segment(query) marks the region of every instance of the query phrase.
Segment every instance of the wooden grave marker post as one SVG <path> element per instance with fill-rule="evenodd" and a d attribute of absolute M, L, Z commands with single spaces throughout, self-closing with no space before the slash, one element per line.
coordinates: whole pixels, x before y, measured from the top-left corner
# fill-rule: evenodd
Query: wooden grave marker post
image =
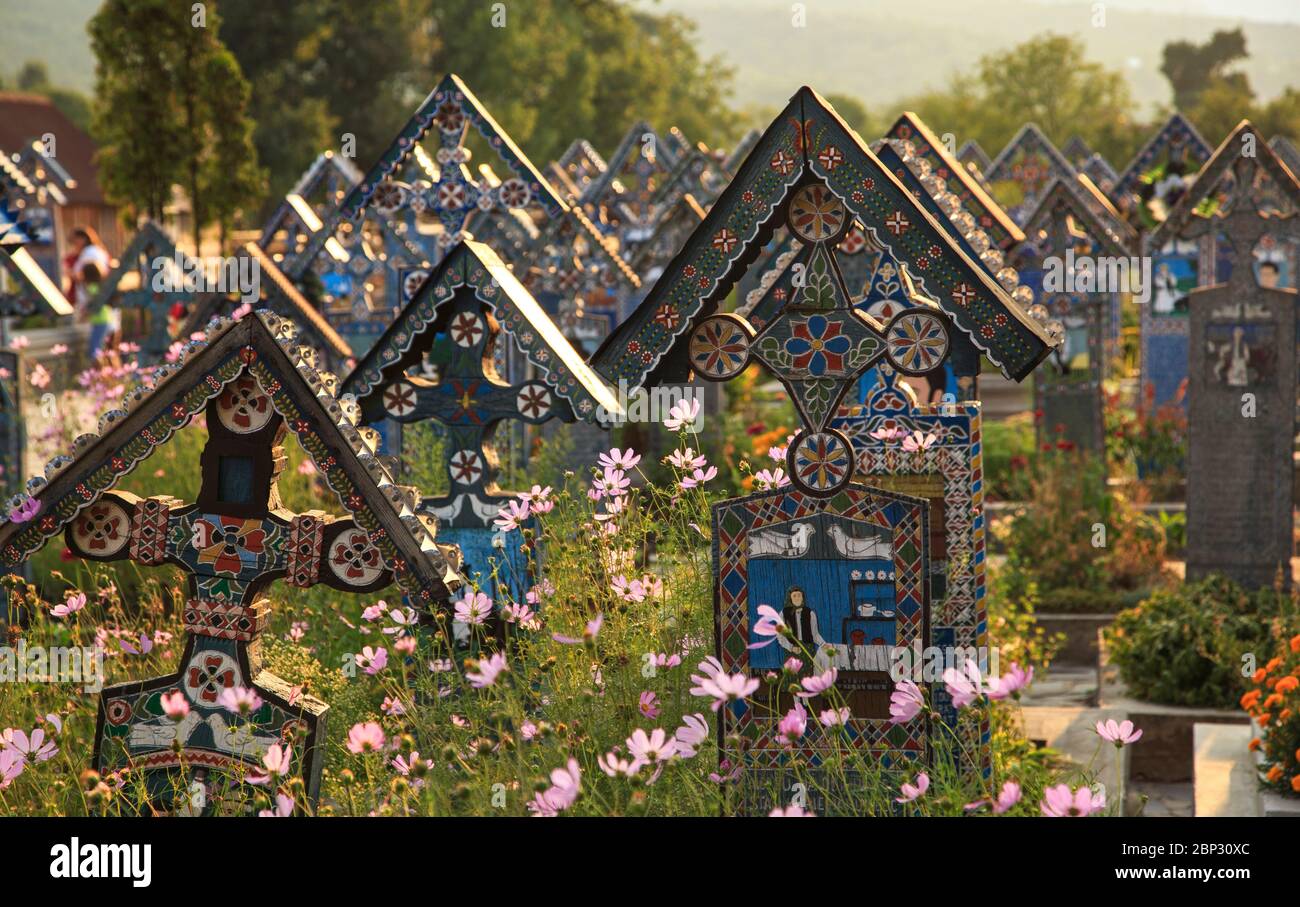
<path fill-rule="evenodd" d="M 174 565 L 188 576 L 184 620 L 188 638 L 176 673 L 105 687 L 100 698 L 93 762 L 102 773 L 123 769 L 141 772 L 151 807 L 159 812 L 213 812 L 220 779 L 239 776 L 257 765 L 271 744 L 291 743 L 294 775 L 303 778 L 307 800 L 313 806 L 318 796 L 327 704 L 308 696 L 296 696 L 290 685 L 263 668 L 259 642 L 271 614 L 266 589 L 276 578 L 300 589 L 321 583 L 343 591 L 370 592 L 398 581 L 414 607 L 425 613 L 447 601 L 460 581 L 458 551 L 433 541 L 435 522 L 414 514 L 415 490 L 396 486 L 350 419 L 359 417 L 332 397 L 333 376 L 320 374 L 295 351 L 293 327 L 268 312 L 214 327 L 208 342 L 191 342 L 183 365 L 162 367 L 155 388 L 131 395 L 126 410 L 111 410 L 100 418 L 100 434 L 79 437 L 74 456 L 57 456 L 27 487 L 41 507 L 30 523 L 0 525 L 0 554 L 6 567 L 18 565 L 61 531 L 75 555 L 90 560 Z M 202 483 L 197 500 L 189 505 L 164 495 L 143 499 L 111 487 L 200 413 L 206 413 L 209 438 L 200 459 Z M 282 507 L 275 481 L 286 460 L 280 443 L 291 430 L 351 516 L 336 519 L 318 510 L 296 515 Z M 220 701 L 225 690 L 252 689 L 264 704 L 240 721 Z M 161 696 L 180 691 L 190 710 L 180 722 L 165 716 Z"/>

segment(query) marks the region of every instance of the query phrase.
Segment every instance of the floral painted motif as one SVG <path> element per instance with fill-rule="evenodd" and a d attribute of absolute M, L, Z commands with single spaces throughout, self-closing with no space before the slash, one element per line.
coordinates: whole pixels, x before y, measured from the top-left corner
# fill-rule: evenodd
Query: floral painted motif
<path fill-rule="evenodd" d="M 805 319 L 791 319 L 792 334 L 785 342 L 785 349 L 792 357 L 792 367 L 817 377 L 844 372 L 844 357 L 849 351 L 852 345 L 850 338 L 842 333 L 843 324 L 838 321 L 833 321 L 821 315 L 815 315 Z"/>
<path fill-rule="evenodd" d="M 217 573 L 238 575 L 245 569 L 256 569 L 261 555 L 265 552 L 266 531 L 261 520 L 211 515 L 198 518 L 192 525 L 191 545 L 197 553 L 197 560 L 199 565 L 211 565 Z"/>

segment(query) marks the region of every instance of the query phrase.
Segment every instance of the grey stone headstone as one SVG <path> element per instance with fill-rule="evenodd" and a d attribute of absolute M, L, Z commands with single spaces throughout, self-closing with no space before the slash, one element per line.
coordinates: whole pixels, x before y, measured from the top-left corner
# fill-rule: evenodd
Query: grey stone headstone
<path fill-rule="evenodd" d="M 1271 585 L 1281 567 L 1284 584 L 1290 585 L 1290 561 L 1293 551 L 1293 451 L 1296 428 L 1295 396 L 1296 366 L 1296 291 L 1247 286 L 1242 279 L 1228 284 L 1194 290 L 1190 297 L 1188 524 L 1187 576 L 1191 579 L 1218 571 L 1252 588 Z"/>

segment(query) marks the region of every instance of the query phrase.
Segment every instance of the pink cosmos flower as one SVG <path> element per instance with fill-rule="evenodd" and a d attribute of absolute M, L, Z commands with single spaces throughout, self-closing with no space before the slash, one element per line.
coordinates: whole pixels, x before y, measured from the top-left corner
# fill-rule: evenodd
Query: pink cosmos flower
<path fill-rule="evenodd" d="M 51 347 L 50 354 L 56 357 L 62 356 L 68 352 L 69 348 L 66 344 L 60 343 L 56 343 Z"/>
<path fill-rule="evenodd" d="M 530 512 L 529 503 L 511 499 L 505 503 L 494 520 L 494 525 L 502 532 L 516 531 L 527 518 Z"/>
<path fill-rule="evenodd" d="M 409 776 L 412 771 L 421 763 L 419 751 L 414 751 L 407 757 L 399 754 L 390 763 L 394 770 L 403 776 Z M 425 768 L 430 769 L 434 766 L 432 760 L 424 760 L 423 764 Z"/>
<path fill-rule="evenodd" d="M 274 779 L 287 775 L 291 770 L 292 756 L 292 747 L 286 743 L 282 748 L 280 744 L 271 744 L 263 755 L 262 762 L 265 771 L 248 775 L 246 779 L 249 783 L 256 785 L 263 785 Z"/>
<path fill-rule="evenodd" d="M 576 760 L 570 757 L 565 767 L 553 770 L 550 775 L 551 787 L 537 794 L 527 805 L 529 810 L 536 816 L 553 817 L 566 810 L 576 802 L 581 790 L 581 770 Z"/>
<path fill-rule="evenodd" d="M 142 633 L 138 638 L 139 648 L 123 640 L 119 640 L 119 645 L 122 651 L 128 654 L 135 655 L 147 655 L 154 648 L 154 643 L 151 637 L 147 634 Z"/>
<path fill-rule="evenodd" d="M 807 725 L 807 713 L 801 703 L 796 703 L 795 707 L 785 714 L 778 723 L 777 735 L 788 746 L 804 735 Z"/>
<path fill-rule="evenodd" d="M 417 616 L 414 610 L 409 608 L 401 609 L 394 608 L 388 612 L 389 619 L 393 622 L 393 626 L 384 628 L 382 632 L 387 635 L 395 635 L 407 633 L 415 629 L 418 624 Z"/>
<path fill-rule="evenodd" d="M 385 696 L 381 705 L 381 711 L 385 714 L 391 716 L 398 716 L 406 714 L 407 710 L 406 706 L 400 699 L 390 696 Z"/>
<path fill-rule="evenodd" d="M 663 729 L 657 728 L 648 734 L 643 729 L 637 728 L 625 742 L 629 753 L 637 767 L 669 761 L 677 754 L 675 738 L 669 738 Z"/>
<path fill-rule="evenodd" d="M 374 676 L 386 667 L 388 660 L 388 654 L 386 648 L 382 647 L 374 648 L 370 646 L 365 646 L 360 653 L 354 656 L 357 666 L 362 668 L 367 675 Z"/>
<path fill-rule="evenodd" d="M 701 678 L 691 677 L 699 684 L 690 690 L 692 695 L 713 697 L 710 709 L 716 712 L 722 705 L 732 701 L 743 700 L 755 691 L 760 683 L 759 678 L 750 678 L 743 674 L 728 675 L 720 672 L 710 677 Z"/>
<path fill-rule="evenodd" d="M 917 685 L 910 680 L 902 679 L 897 682 L 890 699 L 890 721 L 894 724 L 902 724 L 910 721 L 920 714 L 925 707 L 924 697 Z"/>
<path fill-rule="evenodd" d="M 292 817 L 294 810 L 294 799 L 289 795 L 282 793 L 277 793 L 275 797 L 275 807 L 270 809 L 264 809 L 259 811 L 259 817 Z"/>
<path fill-rule="evenodd" d="M 785 463 L 787 459 L 788 449 L 789 443 L 794 439 L 794 435 L 790 433 L 787 437 L 784 444 L 771 446 L 768 450 L 768 456 L 777 463 Z"/>
<path fill-rule="evenodd" d="M 869 433 L 870 437 L 876 440 L 887 442 L 896 440 L 904 434 L 904 430 L 897 427 L 882 427 L 882 428 L 874 430 Z"/>
<path fill-rule="evenodd" d="M 480 660 L 477 665 L 477 671 L 466 672 L 466 676 L 473 688 L 480 689 L 494 685 L 499 675 L 508 670 L 507 661 L 505 655 L 501 653 L 495 653 L 488 658 Z"/>
<path fill-rule="evenodd" d="M 782 666 L 783 670 L 791 674 L 796 675 L 800 673 L 804 666 L 803 660 L 795 656 L 791 656 L 786 659 Z"/>
<path fill-rule="evenodd" d="M 743 766 L 739 764 L 733 766 L 728 759 L 724 759 L 719 763 L 719 772 L 711 772 L 709 775 L 709 780 L 714 783 L 719 785 L 733 782 L 739 779 L 743 770 Z"/>
<path fill-rule="evenodd" d="M 774 469 L 764 469 L 754 474 L 754 480 L 756 487 L 760 490 L 769 490 L 790 485 L 790 480 L 782 468 L 778 467 Z"/>
<path fill-rule="evenodd" d="M 51 616 L 58 618 L 63 618 L 81 610 L 87 604 L 87 599 L 84 593 L 80 592 L 76 592 L 68 596 L 63 603 L 55 606 L 51 610 Z"/>
<path fill-rule="evenodd" d="M 702 455 L 697 455 L 690 446 L 683 449 L 676 449 L 667 457 L 667 461 L 676 468 L 685 471 L 701 468 L 707 464 L 707 458 Z"/>
<path fill-rule="evenodd" d="M 7 740 L 5 748 L 17 753 L 24 762 L 45 762 L 57 754 L 58 750 L 54 742 L 45 740 L 45 733 L 43 729 L 37 727 L 29 735 L 20 729 L 13 729 L 11 735 Z"/>
<path fill-rule="evenodd" d="M 832 709 L 824 710 L 818 714 L 818 718 L 821 724 L 826 727 L 830 727 L 846 724 L 851 715 L 851 711 L 848 706 L 837 709 Z"/>
<path fill-rule="evenodd" d="M 1001 700 L 1010 696 L 1018 700 L 1020 691 L 1028 686 L 1033 681 L 1033 666 L 1029 667 L 1027 671 L 1020 668 L 1017 663 L 1012 662 L 1010 671 L 1000 677 L 989 678 L 986 683 L 988 698 L 995 700 Z"/>
<path fill-rule="evenodd" d="M 680 486 L 683 490 L 687 490 L 701 486 L 715 478 L 718 473 L 716 466 L 710 465 L 707 470 L 695 468 L 690 476 L 684 477 L 680 480 Z"/>
<path fill-rule="evenodd" d="M 926 793 L 930 784 L 930 780 L 927 773 L 922 772 L 917 775 L 915 784 L 903 783 L 900 789 L 903 796 L 894 799 L 899 803 L 906 803 L 914 801 Z"/>
<path fill-rule="evenodd" d="M 1142 736 L 1142 729 L 1135 730 L 1132 721 L 1128 720 L 1117 722 L 1113 719 L 1108 719 L 1104 722 L 1100 721 L 1096 722 L 1096 730 L 1100 737 L 1112 743 L 1118 748 L 1137 742 Z"/>
<path fill-rule="evenodd" d="M 933 432 L 924 434 L 919 431 L 914 431 L 903 439 L 902 446 L 905 451 L 912 452 L 930 449 L 937 441 L 937 436 Z"/>
<path fill-rule="evenodd" d="M 709 737 L 709 725 L 703 713 L 694 713 L 683 717 L 683 726 L 677 729 L 674 735 L 674 739 L 678 755 L 684 758 L 692 758 L 697 754 L 699 747 Z"/>
<path fill-rule="evenodd" d="M 800 679 L 800 684 L 803 690 L 795 695 L 802 698 L 810 698 L 821 694 L 834 687 L 839 671 L 833 667 L 823 673 Z"/>
<path fill-rule="evenodd" d="M 652 691 L 647 690 L 642 692 L 639 697 L 638 708 L 641 715 L 650 720 L 654 720 L 659 716 L 660 712 L 657 695 Z"/>
<path fill-rule="evenodd" d="M 317 470 L 313 462 L 309 459 L 304 459 L 297 468 L 297 472 L 301 475 L 306 476 L 310 476 L 316 474 Z"/>
<path fill-rule="evenodd" d="M 958 710 L 965 707 L 981 697 L 981 690 L 982 678 L 978 665 L 971 659 L 966 659 L 961 672 L 954 668 L 946 668 L 942 675 L 947 690 L 953 700 L 954 705 Z"/>
<path fill-rule="evenodd" d="M 613 750 L 597 758 L 597 764 L 608 777 L 617 777 L 621 776 L 630 778 L 637 774 L 641 766 L 635 761 L 621 757 L 617 750 Z"/>
<path fill-rule="evenodd" d="M 700 403 L 698 399 L 684 399 L 673 404 L 663 422 L 664 427 L 670 431 L 676 431 L 684 429 L 693 430 L 700 411 Z"/>
<path fill-rule="evenodd" d="M 247 716 L 259 710 L 264 703 L 253 689 L 238 687 L 229 687 L 222 691 L 218 699 L 218 704 L 230 712 Z"/>
<path fill-rule="evenodd" d="M 519 493 L 517 497 L 523 501 L 532 505 L 547 500 L 552 490 L 551 486 L 547 486 L 543 487 L 535 484 L 529 491 Z"/>
<path fill-rule="evenodd" d="M 785 624 L 782 613 L 767 604 L 760 604 L 757 608 L 758 620 L 751 626 L 751 636 L 766 637 L 761 641 L 751 643 L 746 647 L 751 650 L 763 648 L 775 642 Z"/>
<path fill-rule="evenodd" d="M 463 598 L 456 602 L 454 610 L 454 619 L 459 622 L 474 625 L 482 625 L 490 615 L 492 607 L 492 601 L 486 594 L 473 590 L 468 590 Z"/>
<path fill-rule="evenodd" d="M 681 657 L 675 653 L 670 655 L 666 653 L 656 653 L 653 658 L 653 662 L 656 667 L 667 668 L 672 668 L 678 666 L 682 663 Z"/>
<path fill-rule="evenodd" d="M 162 695 L 160 702 L 166 716 L 174 721 L 179 721 L 188 715 L 190 711 L 189 703 L 183 693 L 177 689 Z"/>
<path fill-rule="evenodd" d="M 637 466 L 642 457 L 630 447 L 623 451 L 616 447 L 610 449 L 607 453 L 603 453 L 598 456 L 599 465 L 606 470 L 613 468 L 630 471 Z"/>
<path fill-rule="evenodd" d="M 348 750 L 354 754 L 359 754 L 378 751 L 383 748 L 386 741 L 385 733 L 377 722 L 356 723 L 349 731 L 347 746 Z"/>
<path fill-rule="evenodd" d="M 815 813 L 806 809 L 798 804 L 793 803 L 788 806 L 783 808 L 778 807 L 770 812 L 769 817 L 815 817 Z"/>
<path fill-rule="evenodd" d="M 1011 781 L 1006 781 L 1003 786 L 997 799 L 993 805 L 993 812 L 1000 815 L 1007 812 L 1020 801 L 1023 794 L 1018 783 Z"/>
<path fill-rule="evenodd" d="M 556 633 L 552 633 L 552 638 L 557 642 L 568 645 L 581 644 L 588 641 L 594 641 L 598 634 L 603 624 L 603 613 L 598 613 L 595 618 L 587 622 L 584 630 L 584 634 L 582 638 L 577 638 L 566 636 Z"/>
<path fill-rule="evenodd" d="M 534 629 L 540 625 L 536 612 L 527 604 L 511 602 L 500 608 L 502 619 L 509 623 L 515 623 L 527 629 Z"/>
<path fill-rule="evenodd" d="M 28 347 L 30 343 L 29 338 L 25 335 L 17 335 L 10 340 L 10 348 L 16 351 L 24 349 Z"/>
<path fill-rule="evenodd" d="M 25 760 L 17 751 L 9 748 L 0 749 L 0 790 L 7 789 L 12 783 L 23 771 L 25 767 Z"/>
<path fill-rule="evenodd" d="M 1060 784 L 1045 790 L 1040 806 L 1042 815 L 1050 817 L 1084 817 L 1105 808 L 1105 795 L 1101 792 L 1094 792 L 1086 787 L 1081 787 L 1073 792 L 1067 784 Z"/>

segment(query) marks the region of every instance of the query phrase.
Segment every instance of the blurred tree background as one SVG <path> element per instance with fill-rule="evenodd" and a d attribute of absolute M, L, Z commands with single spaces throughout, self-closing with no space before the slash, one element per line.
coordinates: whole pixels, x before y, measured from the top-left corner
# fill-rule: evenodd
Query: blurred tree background
<path fill-rule="evenodd" d="M 372 162 L 444 73 L 457 72 L 538 165 L 553 159 L 580 136 L 607 155 L 634 121 L 644 119 L 662 132 L 675 125 L 691 140 L 726 149 L 751 127 L 764 128 L 777 113 L 776 107 L 737 107 L 731 102 L 735 73 L 724 60 L 702 56 L 689 18 L 612 0 L 532 0 L 527 4 L 491 4 L 476 0 L 210 0 L 201 34 L 179 33 L 191 5 L 158 0 L 106 0 L 90 25 L 98 72 L 94 101 L 54 85 L 40 61 L 27 62 L 0 83 L 49 95 L 74 121 L 92 126 L 109 195 L 132 211 L 155 212 L 170 180 L 199 195 L 199 226 L 257 225 L 319 152 L 354 136 L 357 163 Z M 831 93 L 828 100 L 867 141 L 881 134 L 903 110 L 914 110 L 938 132 L 975 140 L 994 156 L 1025 122 L 1034 121 L 1060 146 L 1076 134 L 1120 168 L 1172 109 L 1183 109 L 1212 144 L 1247 116 L 1266 134 L 1300 139 L 1300 90 L 1289 89 L 1267 103 L 1259 102 L 1240 67 L 1250 54 L 1242 30 L 1218 31 L 1202 44 L 1176 40 L 1164 46 L 1161 70 L 1169 84 L 1169 106 L 1140 114 L 1124 72 L 1087 59 L 1082 40 L 1049 32 L 985 57 L 941 88 L 901 97 L 895 104 L 870 108 L 850 92 Z"/>

